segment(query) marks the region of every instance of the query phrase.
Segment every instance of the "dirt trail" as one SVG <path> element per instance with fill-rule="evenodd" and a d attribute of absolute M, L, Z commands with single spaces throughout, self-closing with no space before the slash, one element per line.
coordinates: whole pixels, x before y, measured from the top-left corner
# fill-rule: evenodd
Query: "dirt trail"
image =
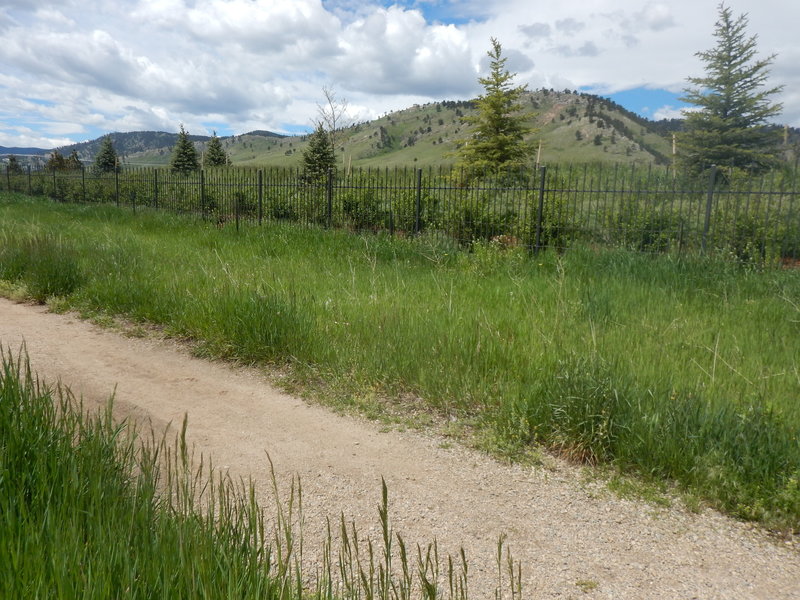
<path fill-rule="evenodd" d="M 17 350 L 24 340 L 34 369 L 49 382 L 59 379 L 88 401 L 104 402 L 115 391 L 117 408 L 124 414 L 178 426 L 187 412 L 189 439 L 218 466 L 229 468 L 234 475 L 252 476 L 266 499 L 269 495 L 268 451 L 282 483 L 298 473 L 303 485 L 308 551 L 326 515 L 336 519 L 340 512 L 357 523 L 363 533 L 378 537 L 377 507 L 382 475 L 389 486 L 391 515 L 396 530 L 409 544 L 426 543 L 436 536 L 445 552 L 455 552 L 463 544 L 470 562 L 473 598 L 493 597 L 496 542 L 504 532 L 514 556 L 522 561 L 525 598 L 779 599 L 800 597 L 800 552 L 789 544 L 769 539 L 762 532 L 709 511 L 699 515 L 616 498 L 597 484 L 586 484 L 579 469 L 560 464 L 553 469 L 507 466 L 463 448 L 445 448 L 431 435 L 381 430 L 379 425 L 340 416 L 276 390 L 255 371 L 195 359 L 171 342 L 125 337 L 68 315 L 49 314 L 45 309 L 0 299 L 0 345 Z"/>

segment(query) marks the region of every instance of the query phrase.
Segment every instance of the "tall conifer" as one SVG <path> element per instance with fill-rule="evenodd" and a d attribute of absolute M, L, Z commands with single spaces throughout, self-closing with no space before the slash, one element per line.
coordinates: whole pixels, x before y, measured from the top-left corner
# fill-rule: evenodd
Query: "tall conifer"
<path fill-rule="evenodd" d="M 195 147 L 189 139 L 188 134 L 181 123 L 178 139 L 174 147 L 171 162 L 171 169 L 175 172 L 181 173 L 185 175 L 199 168 L 198 156 Z"/>
<path fill-rule="evenodd" d="M 524 136 L 532 131 L 525 123 L 528 117 L 519 101 L 521 96 L 526 90 L 526 86 L 512 86 L 511 80 L 516 76 L 505 68 L 507 58 L 503 57 L 501 44 L 496 38 L 491 38 L 492 49 L 487 53 L 490 59 L 490 72 L 488 77 L 478 79 L 485 91 L 476 101 L 478 110 L 476 115 L 463 117 L 463 121 L 473 126 L 471 137 L 460 141 L 458 153 L 462 164 L 467 168 L 474 171 L 488 170 L 493 171 L 524 165 L 532 151 L 532 146 L 524 141 Z"/>
<path fill-rule="evenodd" d="M 303 164 L 307 180 L 318 182 L 327 176 L 328 172 L 334 169 L 336 161 L 334 150 L 330 137 L 325 129 L 324 124 L 320 120 L 315 130 L 310 136 L 308 145 L 306 149 L 303 153 Z"/>
<path fill-rule="evenodd" d="M 680 161 L 696 173 L 714 164 L 739 168 L 755 172 L 764 171 L 777 163 L 780 130 L 767 128 L 766 121 L 781 112 L 781 105 L 772 103 L 769 97 L 780 91 L 781 87 L 765 88 L 774 54 L 761 60 L 756 58 L 756 36 L 746 36 L 748 20 L 745 14 L 734 19 L 730 8 L 721 3 L 718 8 L 719 16 L 714 33 L 717 43 L 713 49 L 695 54 L 706 64 L 706 74 L 702 77 L 691 77 L 687 80 L 696 87 L 685 90 L 684 100 L 700 110 L 685 110 L 685 131 L 678 136 Z"/>
<path fill-rule="evenodd" d="M 230 164 L 229 157 L 223 148 L 220 140 L 214 131 L 212 136 L 207 145 L 203 160 L 203 166 L 208 167 L 225 166 Z"/>
<path fill-rule="evenodd" d="M 95 158 L 94 169 L 97 173 L 114 173 L 118 167 L 118 158 L 110 135 L 105 135 L 102 140 L 100 149 Z"/>

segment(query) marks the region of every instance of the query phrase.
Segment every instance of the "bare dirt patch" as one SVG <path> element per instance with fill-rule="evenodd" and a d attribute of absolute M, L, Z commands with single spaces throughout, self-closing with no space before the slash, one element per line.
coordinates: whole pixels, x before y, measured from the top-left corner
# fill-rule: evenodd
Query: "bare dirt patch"
<path fill-rule="evenodd" d="M 311 556 L 323 532 L 325 518 L 354 520 L 362 533 L 378 538 L 381 476 L 389 487 L 390 513 L 396 531 L 411 545 L 438 539 L 441 551 L 455 553 L 463 545 L 470 563 L 470 587 L 473 598 L 492 598 L 496 581 L 494 557 L 499 536 L 504 533 L 515 558 L 522 561 L 524 598 L 711 598 L 762 599 L 800 598 L 800 551 L 789 543 L 775 540 L 753 527 L 707 511 L 700 514 L 614 497 L 599 482 L 587 483 L 580 469 L 555 461 L 555 468 L 526 467 L 503 464 L 472 450 L 448 446 L 434 436 L 414 432 L 382 431 L 379 424 L 337 415 L 276 390 L 259 371 L 195 359 L 175 343 L 148 338 L 129 338 L 68 315 L 49 314 L 45 308 L 0 300 L 0 345 L 15 350 L 25 343 L 33 368 L 47 381 L 61 380 L 88 403 L 104 403 L 113 392 L 117 414 L 177 429 L 188 414 L 188 437 L 198 450 L 235 476 L 252 477 L 267 506 L 271 499 L 268 454 L 274 462 L 279 482 L 285 488 L 294 474 L 301 478 L 306 522 L 306 553 Z"/>

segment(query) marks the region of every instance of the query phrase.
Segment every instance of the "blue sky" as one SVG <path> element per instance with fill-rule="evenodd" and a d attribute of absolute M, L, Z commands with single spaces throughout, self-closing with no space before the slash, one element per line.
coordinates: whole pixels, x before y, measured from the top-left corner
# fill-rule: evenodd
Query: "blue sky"
<path fill-rule="evenodd" d="M 718 3 L 703 1 L 562 0 L 556 3 L 533 0 L 247 0 L 123 0 L 98 5 L 91 11 L 79 0 L 4 0 L 0 5 L 0 145 L 51 147 L 94 138 L 111 131 L 156 130 L 176 131 L 182 122 L 190 133 L 230 135 L 260 129 L 291 133 L 310 129 L 327 85 L 348 101 L 350 119 L 365 120 L 418 103 L 473 97 L 482 91 L 476 80 L 485 70 L 490 37 L 500 39 L 510 69 L 530 88 L 578 89 L 607 96 L 631 110 L 653 119 L 677 116 L 687 76 L 702 74 L 703 66 L 694 53 L 711 48 Z M 761 56 L 776 54 L 769 85 L 785 85 L 778 99 L 784 106 L 781 122 L 800 127 L 800 46 L 796 41 L 796 25 L 800 20 L 800 4 L 780 0 L 729 2 L 734 14 L 747 13 Z"/>
<path fill-rule="evenodd" d="M 605 95 L 629 110 L 649 119 L 655 120 L 666 118 L 678 117 L 681 108 L 690 106 L 680 100 L 683 94 L 661 89 L 635 88 Z"/>

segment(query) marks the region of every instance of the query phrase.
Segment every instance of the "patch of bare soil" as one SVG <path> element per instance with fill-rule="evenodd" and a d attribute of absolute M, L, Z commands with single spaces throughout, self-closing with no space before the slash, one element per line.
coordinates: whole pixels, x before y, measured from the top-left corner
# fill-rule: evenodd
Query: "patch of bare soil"
<path fill-rule="evenodd" d="M 435 436 L 412 432 L 382 431 L 380 425 L 337 415 L 276 390 L 259 372 L 196 359 L 171 341 L 129 338 L 68 315 L 49 314 L 46 309 L 0 299 L 0 346 L 17 350 L 24 341 L 33 367 L 47 381 L 61 380 L 88 403 L 104 403 L 113 392 L 118 414 L 163 427 L 172 422 L 176 431 L 188 413 L 188 437 L 198 450 L 235 476 L 253 477 L 267 507 L 272 501 L 267 453 L 272 457 L 280 484 L 285 488 L 293 475 L 301 477 L 306 520 L 305 551 L 309 556 L 323 533 L 325 517 L 353 519 L 363 534 L 379 537 L 378 513 L 382 475 L 389 486 L 390 512 L 395 528 L 410 546 L 438 539 L 441 551 L 455 554 L 462 545 L 469 559 L 471 596 L 490 599 L 496 584 L 495 555 L 498 537 L 504 533 L 515 558 L 523 563 L 523 590 L 525 598 L 781 599 L 800 598 L 800 552 L 790 544 L 770 538 L 764 532 L 707 510 L 700 514 L 614 497 L 600 483 L 587 483 L 579 469 L 557 462 L 556 468 L 509 466 L 466 448 L 445 447 Z"/>

